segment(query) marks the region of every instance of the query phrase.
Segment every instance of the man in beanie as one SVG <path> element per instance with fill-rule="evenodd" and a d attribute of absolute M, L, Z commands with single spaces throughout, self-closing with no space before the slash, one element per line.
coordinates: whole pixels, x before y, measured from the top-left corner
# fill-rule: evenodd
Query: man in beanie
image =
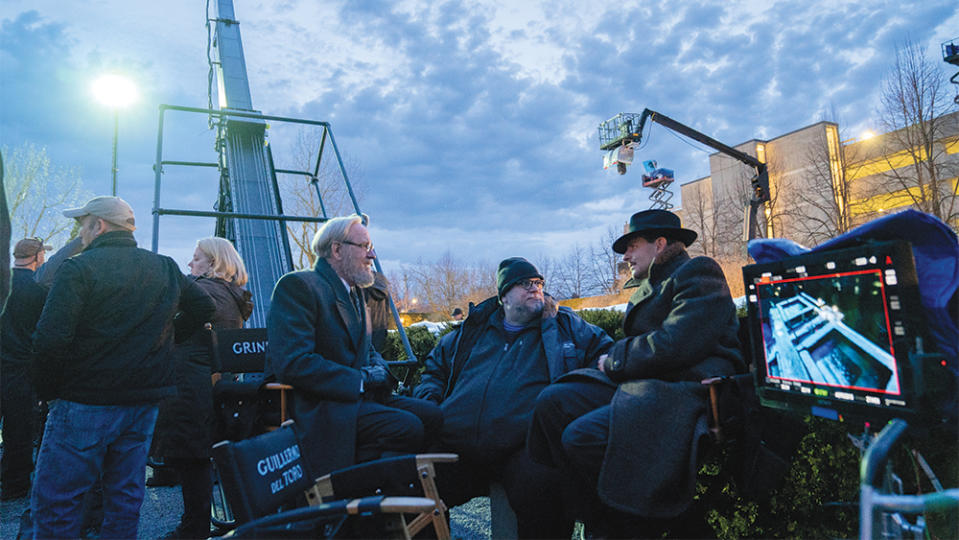
<path fill-rule="evenodd" d="M 690 258 L 685 249 L 696 239 L 696 232 L 681 227 L 678 216 L 665 210 L 647 210 L 631 216 L 628 232 L 616 240 L 612 247 L 629 266 L 632 276 L 625 286 L 637 288 L 629 300 L 623 324 L 626 337 L 599 359 L 594 368 L 573 373 L 541 394 L 537 401 L 529 438 L 531 456 L 538 462 L 564 469 L 570 477 L 581 480 L 583 498 L 579 516 L 595 529 L 609 528 L 608 534 L 626 533 L 615 528 L 625 525 L 634 536 L 657 537 L 672 525 L 693 526 L 693 518 L 683 515 L 694 498 L 699 440 L 707 434 L 707 391 L 700 381 L 710 377 L 734 374 L 743 367 L 737 336 L 738 320 L 723 272 L 715 261 L 707 257 Z"/>
<path fill-rule="evenodd" d="M 451 465 L 439 464 L 437 477 L 440 491 L 447 505 L 454 506 L 486 493 L 491 482 L 502 483 L 516 517 L 519 538 L 557 538 L 570 536 L 572 521 L 565 514 L 562 499 L 561 480 L 557 471 L 531 462 L 526 451 L 525 440 L 536 395 L 566 372 L 592 365 L 612 344 L 612 340 L 598 327 L 588 324 L 567 307 L 557 308 L 555 301 L 543 295 L 544 278 L 534 265 L 519 256 L 501 261 L 497 274 L 498 295 L 470 308 L 467 318 L 455 330 L 443 337 L 427 358 L 425 371 L 413 395 L 438 403 L 443 411 L 443 426 L 436 450 L 458 452 L 461 461 Z"/>
<path fill-rule="evenodd" d="M 137 247 L 133 234 L 136 220 L 128 203 L 116 197 L 96 197 L 80 208 L 66 210 L 63 215 L 77 220 L 84 251 L 64 261 L 56 274 L 33 337 L 34 357 L 33 376 L 40 399 L 51 400 L 42 446 L 39 452 L 31 500 L 34 534 L 38 538 L 77 538 L 81 532 L 82 499 L 100 477 L 102 481 L 104 514 L 100 534 L 106 538 L 136 538 L 144 487 L 144 472 L 159 400 L 175 393 L 172 353 L 175 314 L 178 332 L 188 333 L 212 318 L 215 304 L 202 290 L 182 274 L 174 260 Z"/>
<path fill-rule="evenodd" d="M 42 311 L 47 291 L 34 280 L 35 270 L 44 263 L 45 253 L 51 249 L 38 238 L 24 238 L 15 245 L 10 295 L 5 309 L 0 317 L 0 416 L 3 422 L 3 454 L 0 468 L 0 499 L 9 500 L 26 496 L 30 487 L 30 475 L 33 470 L 33 445 L 34 441 L 36 396 L 28 375 L 28 370 L 32 353 L 31 336 Z"/>

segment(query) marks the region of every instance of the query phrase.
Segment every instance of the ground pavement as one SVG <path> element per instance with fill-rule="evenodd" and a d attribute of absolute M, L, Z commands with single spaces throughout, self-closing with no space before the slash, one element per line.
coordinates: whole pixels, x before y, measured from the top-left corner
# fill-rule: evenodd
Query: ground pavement
<path fill-rule="evenodd" d="M 182 510 L 182 502 L 179 486 L 173 487 L 147 487 L 140 520 L 138 539 L 154 539 L 162 536 L 177 526 Z M 484 540 L 490 538 L 489 500 L 485 497 L 476 499 L 452 510 L 451 517 L 452 537 L 464 540 Z M 23 498 L 12 501 L 0 501 L 0 539 L 9 540 L 16 538 L 19 527 L 20 517 L 29 506 L 29 498 Z"/>

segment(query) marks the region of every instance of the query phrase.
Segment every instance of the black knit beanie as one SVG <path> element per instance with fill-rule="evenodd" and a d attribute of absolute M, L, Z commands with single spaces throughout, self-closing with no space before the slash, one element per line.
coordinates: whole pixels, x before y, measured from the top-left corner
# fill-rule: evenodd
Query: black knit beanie
<path fill-rule="evenodd" d="M 502 261 L 499 265 L 497 273 L 497 281 L 498 297 L 502 298 L 514 284 L 523 279 L 534 278 L 544 279 L 535 266 L 525 259 L 521 257 L 512 257 Z"/>

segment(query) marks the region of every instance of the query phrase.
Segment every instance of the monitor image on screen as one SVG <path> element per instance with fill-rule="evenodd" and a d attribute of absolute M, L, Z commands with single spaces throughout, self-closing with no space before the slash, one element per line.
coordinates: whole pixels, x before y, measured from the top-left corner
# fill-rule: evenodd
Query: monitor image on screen
<path fill-rule="evenodd" d="M 837 419 L 845 415 L 877 419 L 914 416 L 918 406 L 918 392 L 909 353 L 921 345 L 923 318 L 918 297 L 918 285 L 911 250 L 904 242 L 885 242 L 828 252 L 822 252 L 744 267 L 752 357 L 756 370 L 757 392 L 763 405 L 797 410 Z"/>
<path fill-rule="evenodd" d="M 899 384 L 884 297 L 885 293 L 880 272 L 876 270 L 821 277 L 798 278 L 758 284 L 757 289 L 767 372 L 770 377 L 783 380 L 878 391 L 895 395 L 899 394 Z"/>

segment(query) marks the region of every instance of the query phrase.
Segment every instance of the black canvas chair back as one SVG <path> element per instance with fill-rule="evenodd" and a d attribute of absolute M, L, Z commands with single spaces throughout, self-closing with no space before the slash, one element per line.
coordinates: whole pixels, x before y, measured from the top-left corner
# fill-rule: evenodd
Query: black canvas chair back
<path fill-rule="evenodd" d="M 394 496 L 424 496 L 420 481 L 416 455 L 407 455 L 382 459 L 335 471 L 330 474 L 333 491 L 337 498 L 355 498 L 368 496 L 372 494 Z"/>
<path fill-rule="evenodd" d="M 215 445 L 212 450 L 214 460 L 221 479 L 223 489 L 238 525 L 277 511 L 280 507 L 295 505 L 307 489 L 313 485 L 313 478 L 304 459 L 293 422 L 289 421 L 276 430 L 237 442 L 223 441 Z"/>
<path fill-rule="evenodd" d="M 214 354 L 223 372 L 238 373 L 260 373 L 264 371 L 266 354 L 267 338 L 267 332 L 265 328 L 241 328 L 239 329 L 224 329 L 215 331 L 214 348 Z"/>
<path fill-rule="evenodd" d="M 434 502 L 434 507 L 424 512 L 420 512 L 405 526 L 404 537 L 414 537 L 428 525 L 434 526 L 434 537 L 438 540 L 449 540 L 451 536 L 446 516 L 447 508 L 436 487 L 436 463 L 455 463 L 459 457 L 455 454 L 420 454 L 385 458 L 338 470 L 317 479 L 315 485 L 305 494 L 310 505 L 317 505 L 338 499 L 366 497 L 370 495 L 405 498 L 426 497 Z"/>
<path fill-rule="evenodd" d="M 221 329 L 212 333 L 211 347 L 214 358 L 214 364 L 223 375 L 214 387 L 213 391 L 216 414 L 216 423 L 215 430 L 217 439 L 240 440 L 254 435 L 260 431 L 257 427 L 258 417 L 260 413 L 259 398 L 259 391 L 264 382 L 265 355 L 267 340 L 266 329 L 259 328 L 245 329 Z"/>

